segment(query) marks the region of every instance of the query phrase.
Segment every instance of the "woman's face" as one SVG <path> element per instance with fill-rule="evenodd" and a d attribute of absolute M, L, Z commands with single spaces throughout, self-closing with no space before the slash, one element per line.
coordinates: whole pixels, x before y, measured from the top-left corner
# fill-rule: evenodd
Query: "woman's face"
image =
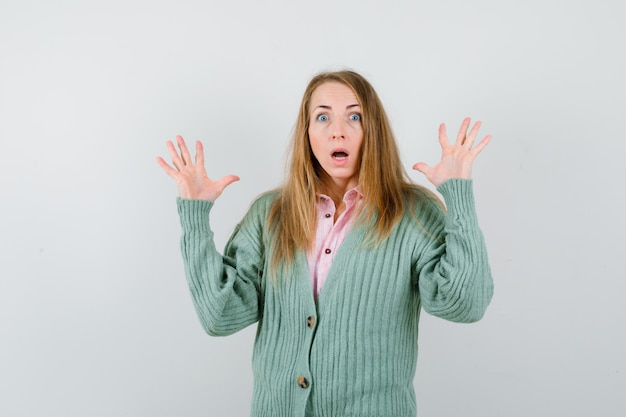
<path fill-rule="evenodd" d="M 313 154 L 339 191 L 344 192 L 358 185 L 358 173 L 360 165 L 360 151 L 363 139 L 361 107 L 352 90 L 346 85 L 336 82 L 327 82 L 317 87 L 311 96 L 308 134 Z"/>

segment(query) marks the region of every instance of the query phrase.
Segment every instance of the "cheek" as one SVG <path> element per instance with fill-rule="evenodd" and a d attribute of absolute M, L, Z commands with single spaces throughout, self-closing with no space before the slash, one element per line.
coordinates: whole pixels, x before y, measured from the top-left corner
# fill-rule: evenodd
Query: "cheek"
<path fill-rule="evenodd" d="M 319 143 L 318 135 L 317 135 L 309 129 L 308 134 L 308 141 L 311 149 L 314 155 L 317 157 L 319 149 Z"/>
<path fill-rule="evenodd" d="M 357 141 L 359 150 L 362 150 L 364 145 L 364 135 L 362 131 L 359 131 L 355 137 L 355 141 L 356 143 Z"/>
<path fill-rule="evenodd" d="M 320 143 L 323 136 L 321 129 L 319 127 L 317 128 L 311 127 L 308 129 L 308 133 L 309 141 L 312 143 Z"/>

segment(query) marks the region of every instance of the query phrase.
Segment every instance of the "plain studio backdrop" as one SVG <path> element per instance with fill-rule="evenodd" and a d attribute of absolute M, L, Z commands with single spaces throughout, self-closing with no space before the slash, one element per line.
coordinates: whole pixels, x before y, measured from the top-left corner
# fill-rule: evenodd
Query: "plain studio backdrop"
<path fill-rule="evenodd" d="M 179 247 L 180 228 L 175 203 L 176 187 L 155 162 L 156 155 L 168 156 L 164 142 L 181 133 L 188 141 L 203 140 L 209 176 L 236 174 L 242 179 L 227 189 L 211 214 L 220 249 L 257 194 L 281 184 L 286 153 L 301 96 L 309 79 L 320 70 L 351 68 L 365 75 L 378 91 L 391 119 L 407 170 L 416 182 L 427 184 L 422 175 L 409 169 L 415 161 L 438 162 L 437 124 L 445 121 L 454 134 L 465 115 L 484 122 L 482 132 L 495 138 L 474 165 L 474 185 L 480 222 L 487 242 L 495 283 L 495 296 L 482 322 L 456 325 L 423 313 L 415 385 L 419 416 L 626 416 L 626 359 L 624 174 L 626 95 L 626 32 L 622 1 L 318 1 L 23 1 L 2 0 L 0 7 L 0 198 L 0 416 L 244 416 L 249 414 L 252 385 L 251 354 L 256 326 L 224 339 L 204 335 L 188 294 Z"/>

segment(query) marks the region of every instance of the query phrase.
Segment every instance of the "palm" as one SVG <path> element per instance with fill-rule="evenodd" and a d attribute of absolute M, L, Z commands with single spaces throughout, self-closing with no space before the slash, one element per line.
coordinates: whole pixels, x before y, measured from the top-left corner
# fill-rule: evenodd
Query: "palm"
<path fill-rule="evenodd" d="M 481 125 L 481 123 L 477 121 L 469 132 L 470 119 L 466 118 L 462 124 L 454 144 L 450 144 L 447 137 L 445 124 L 441 124 L 439 128 L 439 139 L 442 149 L 442 156 L 440 162 L 432 167 L 422 162 L 415 164 L 412 168 L 423 173 L 431 183 L 437 186 L 451 178 L 458 178 L 467 179 L 471 178 L 471 173 L 474 160 L 477 156 L 491 140 L 491 135 L 488 135 L 484 138 L 474 147 L 472 147 Z"/>
<path fill-rule="evenodd" d="M 236 175 L 228 175 L 216 181 L 209 178 L 204 167 L 204 154 L 203 147 L 201 142 L 196 142 L 196 151 L 195 162 L 192 162 L 191 156 L 182 137 L 177 135 L 176 140 L 180 151 L 180 155 L 172 142 L 168 140 L 167 145 L 171 155 L 174 167 L 172 167 L 162 158 L 158 156 L 157 161 L 167 174 L 176 181 L 178 187 L 179 197 L 187 199 L 198 199 L 214 201 L 220 196 L 226 186 L 239 179 Z"/>

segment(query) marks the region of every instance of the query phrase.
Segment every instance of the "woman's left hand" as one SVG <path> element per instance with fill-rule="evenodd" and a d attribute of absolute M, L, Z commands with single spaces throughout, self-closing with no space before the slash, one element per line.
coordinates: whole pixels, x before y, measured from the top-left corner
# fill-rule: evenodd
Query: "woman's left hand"
<path fill-rule="evenodd" d="M 476 146 L 472 147 L 481 125 L 480 121 L 476 122 L 468 134 L 468 130 L 471 122 L 470 118 L 466 118 L 462 123 L 454 144 L 450 144 L 447 137 L 445 124 L 442 123 L 439 128 L 439 139 L 442 149 L 442 157 L 440 162 L 436 165 L 432 167 L 422 162 L 416 163 L 412 169 L 422 172 L 432 184 L 436 187 L 449 179 L 456 178 L 467 179 L 471 178 L 471 173 L 473 162 L 476 157 L 488 144 L 492 137 L 491 135 L 485 136 Z"/>

